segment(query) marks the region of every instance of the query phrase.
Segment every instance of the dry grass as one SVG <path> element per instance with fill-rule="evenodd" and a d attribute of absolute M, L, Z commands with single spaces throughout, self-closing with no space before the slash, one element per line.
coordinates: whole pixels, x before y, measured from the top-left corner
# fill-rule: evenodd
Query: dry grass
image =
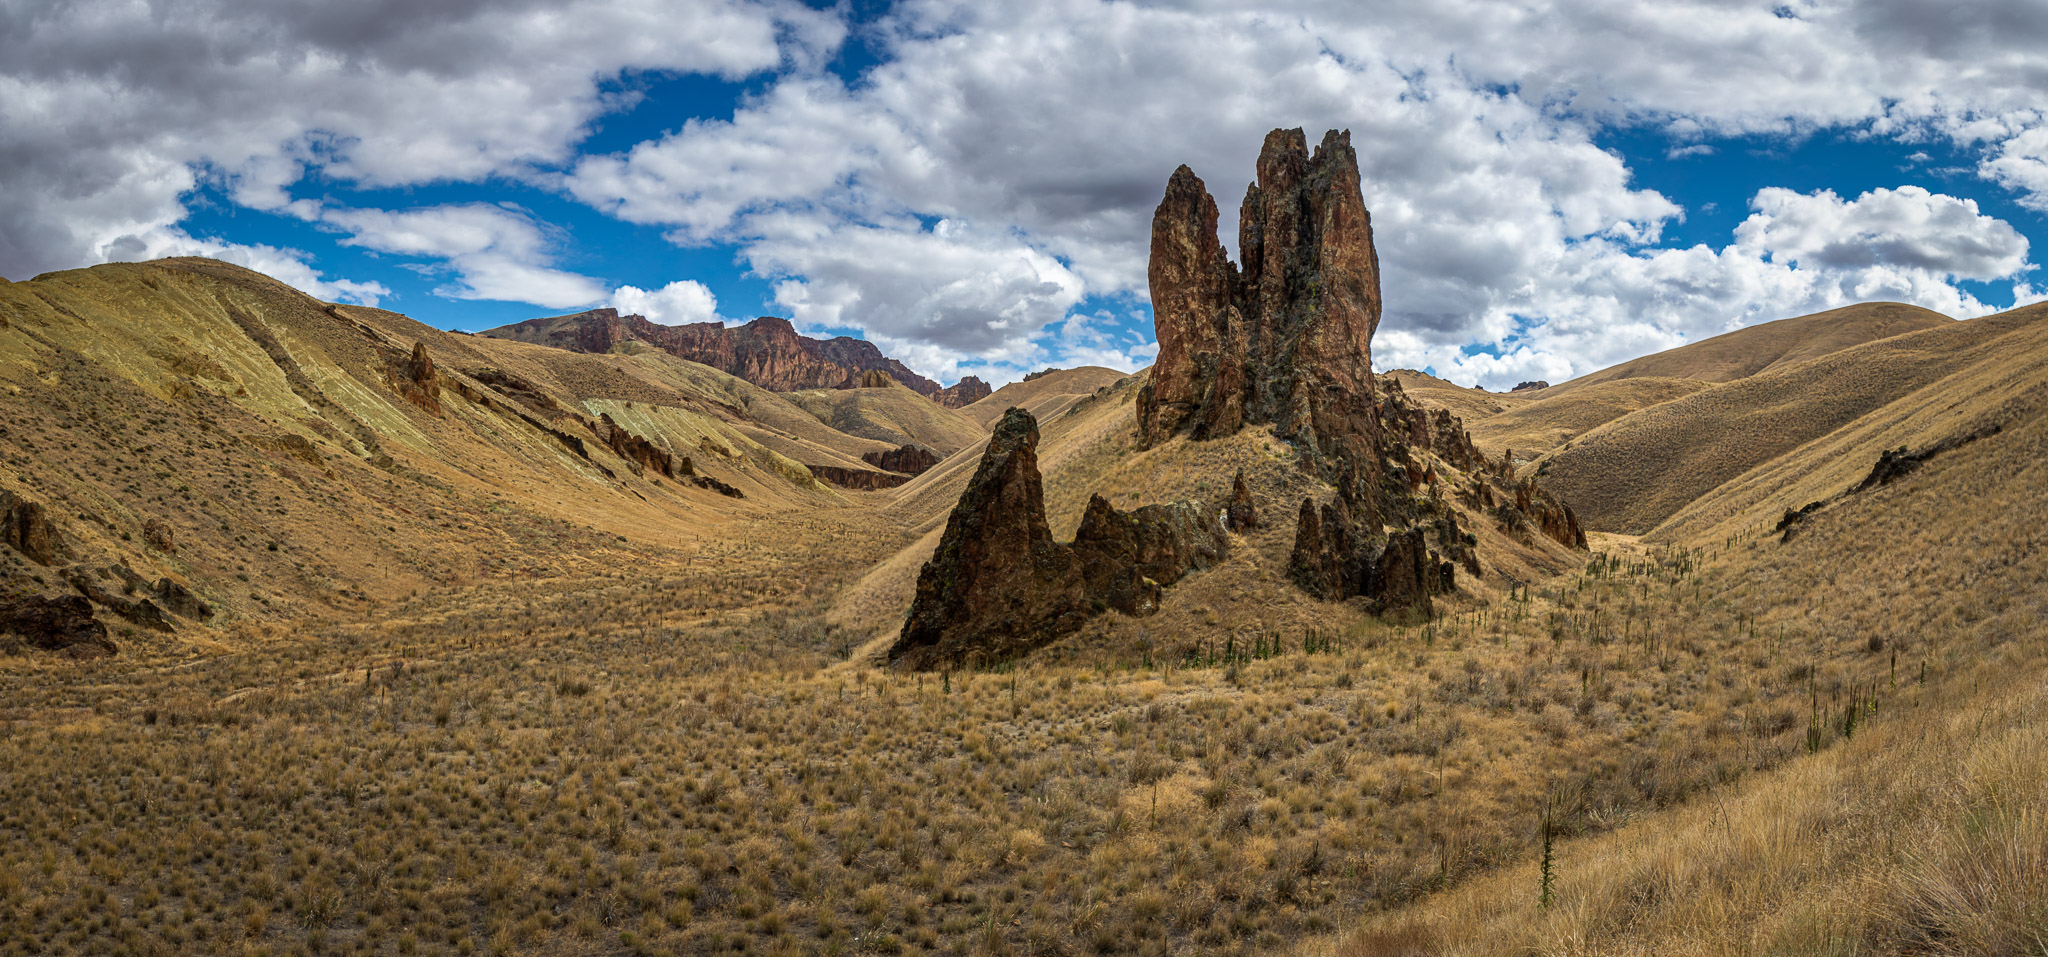
<path fill-rule="evenodd" d="M 1517 464 L 1528 461 L 1608 422 L 1636 411 L 1693 394 L 1710 386 L 1701 380 L 1647 377 L 1633 377 L 1594 384 L 1584 388 L 1554 393 L 1550 388 L 1534 393 L 1533 397 L 1495 415 L 1467 423 L 1475 445 L 1495 458 L 1514 451 Z"/>

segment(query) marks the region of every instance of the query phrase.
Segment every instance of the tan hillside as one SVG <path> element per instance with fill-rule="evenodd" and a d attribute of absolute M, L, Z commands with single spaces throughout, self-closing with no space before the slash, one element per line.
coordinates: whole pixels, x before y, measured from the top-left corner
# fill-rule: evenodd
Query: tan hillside
<path fill-rule="evenodd" d="M 1060 401 L 1062 397 L 1087 396 L 1132 377 L 1115 370 L 1102 367 L 1087 366 L 1070 369 L 1053 370 L 1026 381 L 1013 382 L 960 410 L 987 428 L 1010 407 L 1023 407 L 1044 419 L 1049 402 Z"/>
<path fill-rule="evenodd" d="M 784 393 L 783 397 L 835 431 L 893 446 L 916 444 L 945 457 L 985 437 L 985 426 L 960 410 L 946 408 L 894 381 L 882 387 L 846 389 L 817 389 Z"/>
<path fill-rule="evenodd" d="M 1698 392 L 1711 384 L 1701 380 L 1648 377 L 1635 377 L 1606 381 L 1552 395 L 1549 389 L 1536 393 L 1536 398 L 1519 401 L 1492 415 L 1467 421 L 1474 442 L 1492 456 L 1514 451 L 1520 463 L 1555 448 L 1603 424 L 1642 409 Z"/>
<path fill-rule="evenodd" d="M 2038 719 L 2048 705 L 2048 645 L 2042 641 L 2048 568 L 2042 488 L 2048 487 L 2048 397 L 2043 397 L 2041 322 L 2010 331 L 1986 363 L 1926 387 L 1916 408 L 1887 408 L 1854 426 L 1864 451 L 1894 441 L 1918 445 L 1988 417 L 2000 431 L 1931 458 L 1903 479 L 1847 498 L 1811 516 L 1790 540 L 1751 531 L 1704 563 L 1699 594 L 1738 608 L 1733 634 L 1707 631 L 1690 639 L 1734 669 L 1756 662 L 1758 686 L 1807 682 L 1812 703 L 1786 716 L 1819 750 L 1598 836 L 1578 837 L 1584 817 L 1560 812 L 1552 906 L 1542 909 L 1537 854 L 1459 888 L 1374 917 L 1353 934 L 1302 948 L 1304 954 L 1740 953 L 2021 954 L 2038 952 L 2048 926 L 2048 736 Z M 1836 490 L 1857 471 L 1814 449 L 1802 449 L 1781 479 Z M 1738 699 L 1700 717 L 1738 734 L 1758 734 L 1763 711 Z M 1668 531 L 1713 541 L 1729 526 L 1694 524 Z M 1822 638 L 1817 651 L 1795 651 L 1810 635 Z"/>
<path fill-rule="evenodd" d="M 59 573 L 7 554 L 15 581 L 56 589 L 62 576 L 125 574 L 182 581 L 224 614 L 178 632 L 195 640 L 248 624 L 347 613 L 421 589 L 634 562 L 742 516 L 838 502 L 795 459 L 859 453 L 862 441 L 830 431 L 736 379 L 665 356 L 589 355 L 443 332 L 386 311 L 322 304 L 256 273 L 208 260 L 170 260 L 51 274 L 0 288 L 0 446 L 7 462 L 0 488 L 46 507 L 75 569 Z M 672 456 L 673 479 L 607 446 L 602 415 Z M 418 383 L 408 379 L 415 343 L 432 364 Z"/>
<path fill-rule="evenodd" d="M 1642 377 L 1692 379 L 1708 382 L 1728 382 L 1798 364 L 1871 341 L 1951 325 L 1956 321 L 1921 307 L 1891 302 L 1860 303 L 1810 315 L 1759 324 L 1613 366 L 1547 389 L 1541 395 L 1550 398 L 1611 380 Z"/>
<path fill-rule="evenodd" d="M 1708 389 L 1624 416 L 1582 435 L 1541 459 L 1539 475 L 1581 514 L 1588 527 L 1630 533 L 1645 533 L 1691 502 L 1732 479 L 1943 378 L 2016 346 L 2005 338 L 2032 325 L 2043 311 L 2032 306 L 1991 317 L 1955 323 L 1868 343 Z"/>

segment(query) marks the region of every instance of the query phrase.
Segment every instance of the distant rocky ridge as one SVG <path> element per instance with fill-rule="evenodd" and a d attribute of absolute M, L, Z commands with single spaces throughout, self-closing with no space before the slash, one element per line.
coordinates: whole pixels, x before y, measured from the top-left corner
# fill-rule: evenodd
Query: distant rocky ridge
<path fill-rule="evenodd" d="M 1548 388 L 1550 384 L 1545 380 L 1522 381 L 1511 389 L 1509 393 L 1520 393 L 1538 391 Z"/>
<path fill-rule="evenodd" d="M 771 391 L 786 392 L 807 389 L 860 387 L 863 372 L 880 371 L 920 394 L 935 397 L 943 391 L 939 385 L 885 355 L 871 342 L 844 336 L 824 340 L 799 335 L 787 318 L 763 317 L 734 328 L 715 322 L 670 326 L 658 324 L 637 315 L 620 315 L 615 308 L 606 307 L 569 315 L 530 320 L 489 330 L 481 334 L 589 353 L 607 353 L 628 342 L 638 342 L 734 375 Z"/>
<path fill-rule="evenodd" d="M 1054 542 L 1048 525 L 1037 457 L 1038 427 L 1030 412 L 1012 407 L 996 425 L 978 467 L 950 518 L 932 558 L 922 568 L 907 623 L 887 654 L 892 663 L 914 669 L 996 663 L 1014 657 L 1080 628 L 1091 617 L 1112 608 L 1135 617 L 1156 613 L 1163 590 L 1191 570 L 1216 564 L 1224 554 L 1227 538 L 1215 507 L 1186 501 L 1122 512 L 1097 495 L 1090 500 L 1073 544 Z"/>
<path fill-rule="evenodd" d="M 992 394 L 992 388 L 984 381 L 974 376 L 965 376 L 954 385 L 946 388 L 934 395 L 934 399 L 941 405 L 950 408 L 960 408 L 973 403 Z"/>

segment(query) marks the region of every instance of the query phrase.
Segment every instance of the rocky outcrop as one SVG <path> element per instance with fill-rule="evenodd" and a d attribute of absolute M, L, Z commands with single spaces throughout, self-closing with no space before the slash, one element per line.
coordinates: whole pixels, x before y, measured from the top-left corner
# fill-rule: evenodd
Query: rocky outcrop
<path fill-rule="evenodd" d="M 1092 499 L 1074 544 L 1054 542 L 1047 523 L 1037 456 L 1038 429 L 1033 416 L 1013 407 L 998 422 L 977 469 L 951 516 L 933 557 L 922 567 L 909 617 L 888 658 L 910 669 L 1004 661 L 1080 628 L 1091 616 L 1112 608 L 1137 616 L 1157 611 L 1162 587 L 1221 558 L 1226 540 L 1213 508 L 1190 501 L 1120 512 L 1099 496 Z"/>
<path fill-rule="evenodd" d="M 676 477 L 677 471 L 671 453 L 657 445 L 619 426 L 609 413 L 601 413 L 596 431 L 612 451 L 631 464 L 637 474 L 646 469 L 665 477 Z"/>
<path fill-rule="evenodd" d="M 816 478 L 842 488 L 867 491 L 882 490 L 899 486 L 910 480 L 909 476 L 888 472 L 881 472 L 815 464 L 806 466 Z"/>
<path fill-rule="evenodd" d="M 175 553 L 177 549 L 174 533 L 170 525 L 157 517 L 145 520 L 142 529 L 143 540 L 149 547 L 167 554 Z"/>
<path fill-rule="evenodd" d="M 79 593 L 93 603 L 132 623 L 160 632 L 171 632 L 176 629 L 174 624 L 164 609 L 146 597 L 132 598 L 117 594 L 99 585 L 81 570 L 67 575 L 67 579 Z"/>
<path fill-rule="evenodd" d="M 408 402 L 434 415 L 441 414 L 440 394 L 441 390 L 434 363 L 423 342 L 416 342 L 410 355 L 397 363 L 391 372 L 391 384 Z"/>
<path fill-rule="evenodd" d="M 1274 425 L 1276 432 L 1319 460 L 1336 454 L 1327 445 L 1370 434 L 1375 387 L 1368 345 L 1382 313 L 1377 260 L 1349 133 L 1331 132 L 1311 156 L 1301 129 L 1269 133 L 1238 216 L 1242 268 L 1229 262 L 1217 234 L 1217 208 L 1201 180 L 1185 165 L 1176 170 L 1155 213 L 1148 273 L 1160 351 L 1149 381 L 1138 396 L 1141 441 L 1150 447 L 1185 429 L 1198 438 L 1231 434 L 1246 423 Z"/>
<path fill-rule="evenodd" d="M 878 369 L 871 369 L 860 372 L 856 377 L 850 379 L 843 387 L 867 389 L 887 388 L 896 384 L 896 380 L 886 372 Z"/>
<path fill-rule="evenodd" d="M 1455 415 L 1414 403 L 1393 380 L 1380 381 L 1371 373 L 1370 341 L 1383 311 L 1376 254 L 1349 133 L 1330 132 L 1312 154 L 1301 129 L 1270 132 L 1238 215 L 1240 266 L 1229 262 L 1217 233 L 1218 209 L 1202 181 L 1184 165 L 1173 173 L 1155 213 L 1148 275 L 1160 352 L 1138 399 L 1139 444 L 1150 448 L 1180 433 L 1197 440 L 1224 437 L 1247 426 L 1266 425 L 1295 448 L 1303 465 L 1338 488 L 1330 503 L 1302 502 L 1290 570 L 1300 587 L 1327 600 L 1364 597 L 1381 612 L 1430 611 L 1431 597 L 1455 587 L 1457 567 L 1479 574 L 1474 537 L 1459 528 L 1451 498 L 1489 499 L 1540 533 L 1578 548 L 1585 543 L 1572 512 L 1533 485 L 1518 483 L 1477 449 Z"/>
<path fill-rule="evenodd" d="M 912 476 L 919 475 L 937 465 L 941 459 L 929 451 L 917 446 L 907 444 L 896 449 L 871 451 L 862 455 L 862 460 L 881 469 Z"/>
<path fill-rule="evenodd" d="M 1164 587 L 1174 584 L 1190 570 L 1212 566 L 1222 560 L 1228 543 L 1214 512 L 1201 503 L 1182 501 L 1166 505 L 1148 505 L 1128 513 L 1117 510 L 1098 494 L 1091 497 L 1072 547 L 1081 565 L 1084 593 L 1127 615 L 1142 617 L 1158 611 Z"/>
<path fill-rule="evenodd" d="M 1243 470 L 1239 468 L 1234 479 L 1231 497 L 1225 509 L 1225 524 L 1230 531 L 1242 534 L 1256 528 L 1258 523 L 1257 510 L 1244 476 Z"/>
<path fill-rule="evenodd" d="M 50 517 L 48 510 L 43 503 L 4 489 L 0 489 L 0 540 L 35 563 L 47 566 L 59 563 L 67 554 L 64 538 Z"/>
<path fill-rule="evenodd" d="M 953 385 L 938 392 L 933 397 L 938 404 L 948 408 L 962 408 L 992 394 L 992 388 L 984 381 L 974 376 L 965 376 Z"/>
<path fill-rule="evenodd" d="M 1522 381 L 1511 389 L 1509 393 L 1523 393 L 1537 391 L 1548 388 L 1550 384 L 1545 380 Z"/>
<path fill-rule="evenodd" d="M 52 598 L 34 594 L 14 596 L 0 594 L 0 634 L 15 634 L 37 649 L 62 652 L 75 657 L 99 657 L 114 655 L 118 650 L 109 637 L 106 627 L 93 616 L 91 604 L 83 595 L 67 595 Z"/>
<path fill-rule="evenodd" d="M 800 336 L 786 318 L 764 317 L 734 328 L 715 322 L 671 326 L 656 324 L 636 315 L 621 316 L 614 308 L 603 308 L 565 316 L 537 319 L 488 330 L 484 335 L 591 353 L 607 353 L 636 342 L 724 371 L 772 391 L 845 387 L 867 370 L 878 370 L 922 395 L 933 396 L 941 391 L 939 385 L 882 354 L 871 342 L 844 336 L 823 340 Z"/>

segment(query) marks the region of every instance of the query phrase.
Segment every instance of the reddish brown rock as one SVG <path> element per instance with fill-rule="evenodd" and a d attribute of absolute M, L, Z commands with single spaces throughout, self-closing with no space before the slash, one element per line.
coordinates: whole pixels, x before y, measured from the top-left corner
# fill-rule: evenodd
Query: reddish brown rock
<path fill-rule="evenodd" d="M 150 547 L 167 554 L 176 552 L 175 536 L 171 527 L 161 519 L 151 518 L 145 521 L 142 530 L 144 541 Z"/>
<path fill-rule="evenodd" d="M 1311 156 L 1301 129 L 1269 133 L 1238 217 L 1242 269 L 1228 262 L 1217 235 L 1217 208 L 1201 180 L 1184 166 L 1175 171 L 1154 217 L 1149 277 L 1160 355 L 1138 400 L 1141 440 L 1151 446 L 1184 429 L 1198 439 L 1230 434 L 1245 424 L 1270 424 L 1314 458 L 1335 454 L 1327 445 L 1372 432 L 1374 388 L 1368 344 L 1382 314 L 1377 261 L 1349 134 L 1331 131 Z"/>
<path fill-rule="evenodd" d="M 960 408 L 973 403 L 992 394 L 992 389 L 987 383 L 975 376 L 965 376 L 953 385 L 938 392 L 933 397 L 938 404 L 950 408 Z"/>
<path fill-rule="evenodd" d="M 54 565 L 65 558 L 67 551 L 63 538 L 43 503 L 4 489 L 0 489 L 0 540 L 37 564 Z"/>
<path fill-rule="evenodd" d="M 672 455 L 657 445 L 620 427 L 608 413 L 601 413 L 598 426 L 595 430 L 613 452 L 630 463 L 636 472 L 650 470 L 660 475 L 673 478 L 678 474 Z"/>
<path fill-rule="evenodd" d="M 1028 411 L 1012 408 L 998 422 L 976 472 L 952 514 L 933 557 L 922 567 L 909 617 L 888 658 L 910 669 L 1002 661 L 1020 655 L 1081 627 L 1092 616 L 1112 608 L 1133 615 L 1148 615 L 1158 609 L 1162 588 L 1222 558 L 1227 539 L 1212 507 L 1192 502 L 1147 506 L 1125 514 L 1098 496 L 1092 498 L 1073 544 L 1055 542 L 1048 528 L 1036 455 L 1038 428 Z"/>
<path fill-rule="evenodd" d="M 896 380 L 886 372 L 879 369 L 870 369 L 861 372 L 846 383 L 844 387 L 868 389 L 887 388 L 896 384 Z"/>
<path fill-rule="evenodd" d="M 634 341 L 715 368 L 773 391 L 846 387 L 868 369 L 880 371 L 922 395 L 933 396 L 941 391 L 937 383 L 916 374 L 901 363 L 882 354 L 871 342 L 844 336 L 823 340 L 800 336 L 786 318 L 764 317 L 734 328 L 715 322 L 671 326 L 656 324 L 636 315 L 622 316 L 611 307 L 571 315 L 531 320 L 494 329 L 481 334 L 590 353 L 608 353 Z"/>
<path fill-rule="evenodd" d="M 929 451 L 917 446 L 907 444 L 896 449 L 883 451 L 871 451 L 862 456 L 863 461 L 885 470 L 912 476 L 919 475 L 937 465 L 941 459 Z"/>
<path fill-rule="evenodd" d="M 391 376 L 392 385 L 405 399 L 423 410 L 435 415 L 441 414 L 440 396 L 441 390 L 434 363 L 423 342 L 416 342 L 409 356 L 398 362 Z"/>

